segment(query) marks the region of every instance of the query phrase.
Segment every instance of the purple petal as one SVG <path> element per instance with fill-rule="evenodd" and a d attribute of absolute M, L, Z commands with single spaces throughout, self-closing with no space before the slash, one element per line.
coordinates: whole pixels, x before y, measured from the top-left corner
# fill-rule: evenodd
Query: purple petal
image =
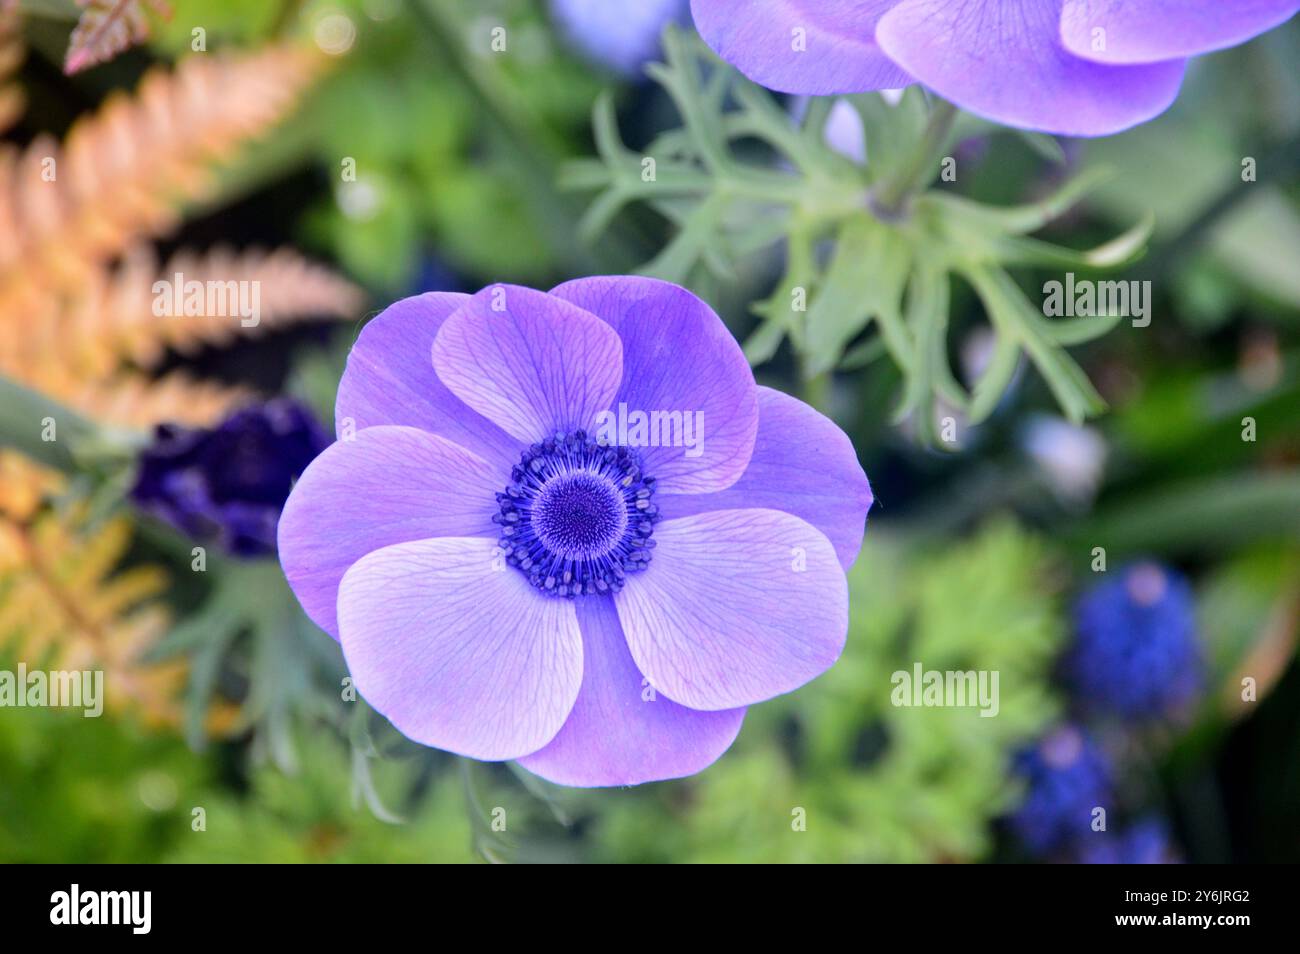
<path fill-rule="evenodd" d="M 583 639 L 583 684 L 575 705 L 559 734 L 543 749 L 519 760 L 526 769 L 558 784 L 584 787 L 630 785 L 691 775 L 709 766 L 731 746 L 744 719 L 744 708 L 707 712 L 685 708 L 654 692 L 632 661 L 613 601 L 602 596 L 579 599 L 575 604 Z"/>
<path fill-rule="evenodd" d="M 606 321 L 619 335 L 623 346 L 623 383 L 610 409 L 616 417 L 622 407 L 629 413 L 681 412 L 681 418 L 659 418 L 692 424 L 689 430 L 671 425 L 659 445 L 640 448 L 645 472 L 656 478 L 660 492 L 701 493 L 728 488 L 744 471 L 753 449 L 758 420 L 754 376 L 738 344 L 717 315 L 699 298 L 675 284 L 641 277 L 599 277 L 571 281 L 552 290 L 551 294 L 571 302 Z M 693 449 L 671 439 L 673 435 L 699 442 Z"/>
<path fill-rule="evenodd" d="M 1060 34 L 1065 47 L 1078 56 L 1101 63 L 1122 64 L 1147 63 L 1187 57 L 1237 45 L 1286 21 L 1300 9 L 1298 0 L 1084 0 L 1065 0 L 1060 19 Z"/>
<path fill-rule="evenodd" d="M 793 515 L 772 510 L 752 509 L 711 512 L 663 522 L 655 530 L 654 560 L 646 570 L 632 578 L 614 599 L 634 661 L 656 689 L 675 701 L 695 709 L 719 710 L 752 704 L 795 689 L 829 668 L 842 651 L 847 631 L 847 583 L 833 546 L 821 532 Z"/>
<path fill-rule="evenodd" d="M 339 637 L 336 608 L 339 583 L 350 566 L 367 553 L 398 543 L 443 536 L 498 536 L 490 517 L 497 511 L 495 495 L 509 478 L 478 456 L 444 438 L 415 428 L 389 425 L 365 428 L 351 440 L 337 441 L 313 461 L 296 484 L 285 505 L 278 527 L 279 558 L 287 578 L 307 614 L 332 636 Z"/>
<path fill-rule="evenodd" d="M 455 396 L 518 440 L 531 443 L 560 432 L 592 427 L 597 412 L 609 406 L 622 378 L 622 346 L 614 329 L 593 315 L 561 299 L 521 286 L 496 285 L 483 289 L 447 318 L 433 343 L 432 354 L 436 374 Z"/>
<path fill-rule="evenodd" d="M 692 0 L 692 12 L 699 35 L 723 58 L 755 82 L 781 92 L 817 95 L 897 88 L 914 81 L 885 56 L 874 39 L 876 23 L 899 0 Z"/>
<path fill-rule="evenodd" d="M 483 456 L 507 474 L 524 450 L 518 442 L 460 401 L 439 380 L 432 367 L 431 352 L 433 341 L 446 318 L 471 297 L 452 293 L 429 293 L 397 301 L 364 326 L 352 350 L 338 390 L 336 405 L 336 429 L 341 438 L 350 419 L 354 430 L 385 424 L 409 425 L 444 437 Z"/>
<path fill-rule="evenodd" d="M 946 0 L 905 0 L 880 19 L 876 36 L 883 50 L 919 81 L 966 110 L 1003 124 L 1077 137 L 1107 135 L 1144 122 L 1164 111 L 1177 95 L 1184 68 L 1182 60 L 1139 66 L 1107 66 L 1082 60 L 1066 51 L 1060 43 L 1060 0 L 970 0 L 961 4 Z"/>
<path fill-rule="evenodd" d="M 726 509 L 763 508 L 788 512 L 810 523 L 830 540 L 845 571 L 852 565 L 861 547 L 867 514 L 873 502 L 872 492 L 850 440 L 836 424 L 803 402 L 773 389 L 758 387 L 759 428 L 754 451 L 744 475 L 731 487 L 718 493 L 682 495 L 664 493 L 655 499 L 667 519 Z"/>
<path fill-rule="evenodd" d="M 540 749 L 558 733 L 574 704 L 582 679 L 582 640 L 572 602 L 538 595 L 521 574 L 499 562 L 493 540 L 445 537 L 393 545 L 366 555 L 348 570 L 341 584 L 338 609 L 342 648 L 359 692 L 406 736 L 423 744 L 483 760 L 512 760 Z"/>

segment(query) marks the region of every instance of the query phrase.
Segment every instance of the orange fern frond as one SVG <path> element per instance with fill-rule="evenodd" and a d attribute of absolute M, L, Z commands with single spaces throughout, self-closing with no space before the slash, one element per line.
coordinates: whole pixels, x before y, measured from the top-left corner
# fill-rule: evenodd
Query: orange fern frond
<path fill-rule="evenodd" d="M 172 70 L 150 71 L 133 97 L 110 97 L 96 114 L 76 122 L 62 148 L 51 136 L 38 136 L 25 150 L 0 145 L 0 327 L 0 372 L 48 395 L 92 419 L 125 426 L 150 426 L 164 420 L 207 426 L 250 396 L 246 391 L 195 382 L 179 374 L 154 382 L 146 372 L 169 347 L 182 351 L 262 332 L 300 317 L 353 315 L 361 304 L 358 288 L 290 252 L 182 254 L 168 264 L 166 278 L 178 271 L 199 282 L 255 281 L 261 299 L 256 327 L 234 318 L 154 315 L 156 263 L 145 240 L 165 233 L 177 222 L 183 205 L 208 195 L 216 166 L 281 119 L 323 67 L 321 55 L 303 48 L 278 46 L 237 58 L 208 54 L 189 57 Z"/>
<path fill-rule="evenodd" d="M 292 249 L 234 251 L 220 247 L 204 253 L 181 251 L 160 270 L 150 249 L 144 248 L 130 252 L 112 275 L 100 274 L 68 310 L 62 340 L 71 342 L 99 367 L 125 361 L 145 368 L 156 366 L 168 348 L 185 355 L 203 346 L 222 346 L 240 338 L 256 337 L 305 319 L 355 317 L 365 300 L 361 289 L 322 266 L 311 262 Z"/>
<path fill-rule="evenodd" d="M 103 346 L 87 346 L 67 338 L 63 322 L 38 309 L 20 335 L 0 336 L 0 374 L 43 394 L 89 420 L 126 428 L 148 428 L 165 420 L 200 426 L 213 424 L 234 406 L 254 398 L 248 389 L 192 379 L 182 371 L 174 371 L 159 379 L 141 370 L 117 365 L 115 354 Z"/>
<path fill-rule="evenodd" d="M 24 58 L 25 50 L 22 40 L 16 4 L 10 4 L 0 0 L 0 134 L 8 129 L 21 115 L 25 107 L 25 97 L 21 88 L 9 79 L 16 73 Z"/>
<path fill-rule="evenodd" d="M 143 0 L 77 0 L 83 11 L 71 36 L 64 67 L 65 74 L 70 75 L 91 66 L 106 62 L 130 46 L 144 41 L 148 38 L 150 25 Z M 148 6 L 160 17 L 170 19 L 172 12 L 168 4 L 160 0 L 147 0 Z"/>
<path fill-rule="evenodd" d="M 206 197 L 213 186 L 215 164 L 230 160 L 241 145 L 265 132 L 285 115 L 324 66 L 323 56 L 300 46 L 274 46 L 245 56 L 229 57 L 216 53 L 190 55 L 172 71 L 156 69 L 145 76 L 134 96 L 112 95 L 95 114 L 75 122 L 62 148 L 48 137 L 39 137 L 24 150 L 0 150 L 0 320 L 14 321 L 44 295 L 75 288 L 90 272 L 139 240 L 164 234 L 177 223 L 180 205 Z"/>
<path fill-rule="evenodd" d="M 254 399 L 247 389 L 196 380 L 180 371 L 155 379 L 137 372 L 122 370 L 103 380 L 88 380 L 54 365 L 28 384 L 84 416 L 108 424 L 127 428 L 146 429 L 165 421 L 197 426 L 209 426 L 220 420 L 236 406 Z"/>
<path fill-rule="evenodd" d="M 40 667 L 63 670 L 103 670 L 106 709 L 135 711 L 151 723 L 175 725 L 180 715 L 177 699 L 186 675 L 183 664 L 154 665 L 143 662 L 144 653 L 165 633 L 168 617 L 158 605 L 149 603 L 164 591 L 167 579 L 155 567 L 134 567 L 118 573 L 117 568 L 131 540 L 130 522 L 121 517 L 91 528 L 84 503 L 61 509 L 47 509 L 28 521 L 0 515 L 0 644 L 34 669 Z"/>
<path fill-rule="evenodd" d="M 0 517 L 22 522 L 28 521 L 47 498 L 61 491 L 66 483 L 61 474 L 43 466 L 16 452 L 0 450 Z"/>
<path fill-rule="evenodd" d="M 197 380 L 178 370 L 158 379 L 124 372 L 85 393 L 86 413 L 106 422 L 126 427 L 147 428 L 166 420 L 196 426 L 210 426 L 221 420 L 236 406 L 254 399 L 253 393 L 244 388 Z M 98 404 L 98 412 L 89 409 Z"/>

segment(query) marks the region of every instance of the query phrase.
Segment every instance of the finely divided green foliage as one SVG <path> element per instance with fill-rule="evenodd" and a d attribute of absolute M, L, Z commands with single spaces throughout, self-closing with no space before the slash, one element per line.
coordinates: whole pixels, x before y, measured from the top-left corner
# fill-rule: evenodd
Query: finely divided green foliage
<path fill-rule="evenodd" d="M 290 776 L 269 765 L 252 772 L 250 789 L 241 799 L 216 789 L 205 792 L 206 832 L 188 832 L 176 839 L 165 861 L 185 863 L 461 863 L 482 860 L 473 843 L 462 797 L 452 770 L 438 780 L 399 822 L 379 818 L 360 803 L 346 773 L 339 770 L 341 752 L 336 741 L 320 732 L 303 735 L 301 770 Z M 382 773 L 385 785 L 408 784 L 420 772 L 419 762 L 389 760 Z M 519 796 L 506 809 L 512 812 Z"/>
<path fill-rule="evenodd" d="M 709 770 L 693 780 L 654 786 L 591 803 L 596 830 L 591 842 L 609 860 L 740 861 L 867 861 L 908 862 L 980 859 L 992 848 L 989 821 L 1013 805 L 1017 793 L 1006 769 L 1010 753 L 1042 730 L 1058 709 L 1048 685 L 1049 669 L 1065 635 L 1055 557 L 1042 541 L 1006 522 L 994 522 L 963 547 L 925 553 L 906 552 L 897 541 L 878 534 L 851 571 L 851 627 L 845 654 L 835 667 L 809 687 L 752 710 L 735 748 Z M 1001 708 L 997 717 L 983 719 L 975 708 L 896 707 L 890 703 L 892 674 L 919 662 L 928 670 L 998 670 Z M 806 831 L 792 830 L 795 808 L 806 810 Z"/>
<path fill-rule="evenodd" d="M 752 363 L 762 364 L 788 339 L 807 378 L 887 355 L 905 379 L 895 417 L 918 416 L 920 436 L 933 440 L 937 408 L 955 409 L 977 424 L 993 411 L 1024 356 L 1035 365 L 1068 418 L 1078 421 L 1101 412 L 1105 404 L 1066 349 L 1113 329 L 1118 317 L 1053 322 L 1029 300 L 1005 269 L 1030 266 L 1090 270 L 1124 266 L 1140 255 L 1153 225 L 1148 217 L 1097 249 L 1078 251 L 1029 237 L 1073 206 L 1104 176 L 1097 172 L 1068 182 L 1055 194 L 1025 206 L 986 206 L 944 190 L 920 191 L 939 175 L 945 152 L 955 145 L 950 107 L 927 104 L 921 90 L 911 87 L 894 106 L 875 94 L 847 97 L 863 124 L 869 159 L 860 166 L 825 144 L 831 99 L 813 99 L 797 123 L 773 96 L 723 66 L 698 41 L 672 29 L 665 36 L 665 63 L 649 68 L 678 111 L 683 126 L 663 134 L 639 153 L 622 144 L 611 99 L 602 96 L 595 109 L 594 132 L 599 158 L 570 163 L 563 181 L 568 187 L 597 193 L 581 225 L 588 240 L 601 235 L 630 203 L 644 203 L 676 226 L 673 239 L 641 269 L 644 273 L 680 283 L 737 282 L 751 256 L 775 248 L 785 255 L 785 271 L 771 295 L 751 308 L 763 320 L 744 345 Z M 980 299 L 997 342 L 993 361 L 967 391 L 949 368 L 948 315 L 953 278 L 969 284 Z"/>

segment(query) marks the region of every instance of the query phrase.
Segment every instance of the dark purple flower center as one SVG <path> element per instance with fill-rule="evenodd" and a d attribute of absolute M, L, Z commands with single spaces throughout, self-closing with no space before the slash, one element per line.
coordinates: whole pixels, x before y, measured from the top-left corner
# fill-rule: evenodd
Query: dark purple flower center
<path fill-rule="evenodd" d="M 531 446 L 512 470 L 510 484 L 496 497 L 501 511 L 493 518 L 501 527 L 500 545 L 508 563 L 523 572 L 531 584 L 547 595 L 568 597 L 615 592 L 623 587 L 627 574 L 646 568 L 651 558 L 653 528 L 660 515 L 652 499 L 655 479 L 643 473 L 639 454 L 628 447 L 602 445 L 580 430 L 570 434 L 559 434 Z"/>

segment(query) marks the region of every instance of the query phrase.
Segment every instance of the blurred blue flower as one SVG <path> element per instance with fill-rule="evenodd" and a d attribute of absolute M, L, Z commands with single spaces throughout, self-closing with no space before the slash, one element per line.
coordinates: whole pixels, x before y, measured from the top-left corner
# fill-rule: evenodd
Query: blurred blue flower
<path fill-rule="evenodd" d="M 214 429 L 194 429 L 166 423 L 157 427 L 152 444 L 143 451 L 131 496 L 135 503 L 200 542 L 215 541 L 233 555 L 249 557 L 275 553 L 277 521 L 294 481 L 331 440 L 307 408 L 286 398 L 236 410 Z"/>
<path fill-rule="evenodd" d="M 1195 635 L 1194 608 L 1190 584 L 1173 569 L 1145 561 L 1122 569 L 1091 589 L 1079 601 L 1075 609 L 1076 638 L 1064 661 L 1065 675 L 1085 707 L 1138 720 L 1171 715 L 1195 696 L 1201 684 L 1201 659 Z"/>
<path fill-rule="evenodd" d="M 1164 820 L 1154 816 L 1149 816 L 1127 827 L 1114 832 L 1094 832 L 1081 847 L 1079 860 L 1085 864 L 1163 864 L 1178 863 L 1179 858 L 1172 844 L 1168 827 Z"/>
<path fill-rule="evenodd" d="M 644 64 L 658 56 L 661 33 L 670 22 L 684 22 L 687 10 L 687 0 L 550 0 L 551 13 L 565 37 L 587 57 L 627 77 L 639 77 Z"/>
<path fill-rule="evenodd" d="M 1111 793 L 1111 771 L 1107 758 L 1081 728 L 1066 724 L 1053 731 L 1032 748 L 1023 751 L 1014 758 L 1013 768 L 1026 782 L 1026 793 L 1023 802 L 1010 819 L 1011 827 L 1025 846 L 1034 853 L 1041 855 L 1063 848 L 1092 833 L 1093 810 L 1098 807 L 1107 808 Z"/>

